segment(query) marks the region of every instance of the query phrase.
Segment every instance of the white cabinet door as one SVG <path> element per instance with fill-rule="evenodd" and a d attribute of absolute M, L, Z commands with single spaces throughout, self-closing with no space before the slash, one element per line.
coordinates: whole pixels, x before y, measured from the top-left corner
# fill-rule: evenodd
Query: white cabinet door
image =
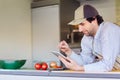
<path fill-rule="evenodd" d="M 48 61 L 54 60 L 59 62 L 59 61 L 54 55 L 50 53 L 53 50 L 58 50 L 57 46 L 58 46 L 60 38 L 60 29 L 59 24 L 60 26 L 59 21 L 59 5 L 52 5 L 50 6 L 46 6 L 37 8 L 33 8 L 32 11 L 32 28 L 33 32 L 32 30 L 33 34 L 32 32 L 33 36 L 33 60 L 36 61 L 45 61 L 50 62 Z"/>

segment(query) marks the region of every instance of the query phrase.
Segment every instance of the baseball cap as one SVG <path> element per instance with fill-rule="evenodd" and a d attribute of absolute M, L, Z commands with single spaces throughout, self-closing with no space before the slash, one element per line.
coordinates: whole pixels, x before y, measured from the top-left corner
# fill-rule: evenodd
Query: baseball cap
<path fill-rule="evenodd" d="M 97 10 L 92 6 L 87 4 L 83 5 L 82 5 L 75 10 L 74 16 L 74 20 L 72 20 L 72 21 L 67 24 L 69 25 L 77 25 L 84 21 L 88 18 L 96 16 L 99 14 Z"/>

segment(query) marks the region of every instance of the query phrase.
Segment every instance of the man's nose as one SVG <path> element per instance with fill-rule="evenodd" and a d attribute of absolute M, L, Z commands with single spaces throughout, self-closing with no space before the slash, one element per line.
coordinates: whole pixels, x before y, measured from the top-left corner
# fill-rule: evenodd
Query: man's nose
<path fill-rule="evenodd" d="M 82 26 L 79 26 L 79 32 L 82 32 L 83 30 Z"/>

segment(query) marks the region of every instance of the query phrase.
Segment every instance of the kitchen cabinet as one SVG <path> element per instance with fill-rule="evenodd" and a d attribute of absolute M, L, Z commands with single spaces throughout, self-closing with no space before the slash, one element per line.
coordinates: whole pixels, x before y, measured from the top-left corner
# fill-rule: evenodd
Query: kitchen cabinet
<path fill-rule="evenodd" d="M 32 54 L 33 60 L 33 64 L 38 61 L 45 61 L 49 63 L 51 61 L 57 61 L 59 64 L 59 60 L 54 55 L 49 52 L 53 51 L 58 51 L 58 49 L 57 47 L 59 43 L 62 40 L 66 40 L 67 42 L 67 36 L 70 32 L 70 26 L 69 26 L 66 24 L 72 20 L 73 20 L 74 12 L 74 10 L 78 7 L 80 3 L 74 0 L 40 0 L 37 2 L 33 2 L 32 5 L 32 28 L 33 46 L 32 50 L 33 56 Z"/>

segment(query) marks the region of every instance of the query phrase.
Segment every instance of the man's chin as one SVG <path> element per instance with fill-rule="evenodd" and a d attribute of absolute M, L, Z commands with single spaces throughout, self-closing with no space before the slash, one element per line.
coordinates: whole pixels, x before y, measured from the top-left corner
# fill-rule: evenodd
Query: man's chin
<path fill-rule="evenodd" d="M 83 35 L 90 36 L 89 34 L 85 34 Z"/>
<path fill-rule="evenodd" d="M 84 33 L 84 35 L 89 36 L 93 36 L 93 35 L 88 33 Z"/>

